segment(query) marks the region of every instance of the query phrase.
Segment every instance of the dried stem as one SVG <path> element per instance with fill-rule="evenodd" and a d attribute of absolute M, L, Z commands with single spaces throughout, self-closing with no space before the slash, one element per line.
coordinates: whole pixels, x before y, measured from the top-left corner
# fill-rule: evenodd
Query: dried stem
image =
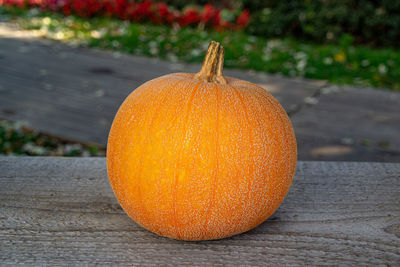
<path fill-rule="evenodd" d="M 195 75 L 194 78 L 205 82 L 211 82 L 215 83 L 226 84 L 227 82 L 223 74 L 224 52 L 224 48 L 217 42 L 211 41 L 200 72 Z"/>

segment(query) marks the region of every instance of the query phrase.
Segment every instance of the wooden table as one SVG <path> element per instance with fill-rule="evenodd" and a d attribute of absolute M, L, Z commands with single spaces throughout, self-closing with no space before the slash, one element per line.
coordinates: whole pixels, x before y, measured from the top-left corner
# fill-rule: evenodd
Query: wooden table
<path fill-rule="evenodd" d="M 400 266 L 400 164 L 382 163 L 318 162 L 300 162 L 291 190 L 279 210 L 268 220 L 260 226 L 246 233 L 230 238 L 216 241 L 194 242 L 177 241 L 157 236 L 141 228 L 126 216 L 118 204 L 108 183 L 105 158 L 79 158 L 1 157 L 0 162 L 0 195 L 1 207 L 0 260 L 1 264 L 58 265 L 168 265 L 175 266 L 179 264 L 196 265 L 226 265 L 230 266 L 247 265 L 309 265 L 339 264 L 343 265 Z"/>

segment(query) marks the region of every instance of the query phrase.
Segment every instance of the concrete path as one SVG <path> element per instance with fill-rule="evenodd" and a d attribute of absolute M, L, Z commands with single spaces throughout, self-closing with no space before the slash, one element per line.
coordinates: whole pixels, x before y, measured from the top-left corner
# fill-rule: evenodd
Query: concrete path
<path fill-rule="evenodd" d="M 106 145 L 107 134 L 113 118 L 120 104 L 132 90 L 150 79 L 173 72 L 197 72 L 201 66 L 197 64 L 179 64 L 162 61 L 155 59 L 75 47 L 37 38 L 30 32 L 18 30 L 6 23 L 0 23 L 0 118 L 11 120 L 25 120 L 34 128 L 46 133 L 81 142 Z M 272 93 L 282 104 L 291 117 L 298 141 L 299 149 L 299 158 L 303 160 L 332 160 L 400 162 L 400 94 L 387 91 L 329 85 L 322 81 L 314 81 L 299 79 L 292 79 L 260 73 L 236 70 L 224 70 L 226 75 L 254 82 L 262 86 Z"/>

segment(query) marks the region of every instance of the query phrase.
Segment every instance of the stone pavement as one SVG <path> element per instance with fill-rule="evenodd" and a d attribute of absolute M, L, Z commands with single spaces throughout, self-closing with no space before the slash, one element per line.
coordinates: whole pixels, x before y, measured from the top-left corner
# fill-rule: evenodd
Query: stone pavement
<path fill-rule="evenodd" d="M 75 141 L 99 144 L 105 146 L 110 125 L 119 105 L 132 90 L 150 79 L 173 72 L 197 72 L 200 68 L 200 64 L 184 64 L 167 62 L 156 59 L 76 47 L 37 38 L 31 32 L 19 30 L 6 23 L 0 23 L 0 118 L 11 120 L 23 120 L 39 131 Z M 304 160 L 382 161 L 400 162 L 400 93 L 373 89 L 330 85 L 323 81 L 315 81 L 300 79 L 292 79 L 261 73 L 237 70 L 224 70 L 225 75 L 243 79 L 259 84 L 272 93 L 282 104 L 290 116 L 295 129 L 299 150 L 299 159 Z"/>

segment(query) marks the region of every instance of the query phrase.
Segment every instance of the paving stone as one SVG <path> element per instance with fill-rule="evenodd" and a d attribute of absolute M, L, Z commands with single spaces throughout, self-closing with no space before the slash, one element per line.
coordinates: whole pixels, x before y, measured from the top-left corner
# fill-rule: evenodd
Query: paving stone
<path fill-rule="evenodd" d="M 27 36 L 3 23 L 0 27 L 0 51 L 6 51 L 0 58 L 0 117 L 12 120 L 26 120 L 34 128 L 44 132 L 74 140 L 91 143 L 106 144 L 107 135 L 114 116 L 119 106 L 129 93 L 143 83 L 159 76 L 175 72 L 188 72 L 194 73 L 200 71 L 200 64 L 187 64 L 173 63 L 151 58 L 120 54 L 116 55 L 111 52 L 73 47 L 32 37 L 27 31 Z M 226 70 L 225 75 L 236 77 L 255 82 L 266 88 L 277 97 L 288 111 L 295 109 L 302 103 L 303 99 L 311 95 L 324 83 L 319 81 L 309 81 L 298 79 L 290 79 L 253 72 L 233 70 Z"/>
<path fill-rule="evenodd" d="M 185 72 L 194 73 L 199 71 L 200 64 L 171 63 L 157 59 L 77 47 L 37 38 L 28 31 L 19 30 L 7 23 L 0 23 L 0 118 L 11 120 L 23 120 L 28 122 L 34 129 L 71 140 L 87 143 L 95 143 L 105 146 L 109 129 L 117 109 L 128 94 L 143 83 L 159 76 L 175 72 Z M 306 160 L 391 161 L 400 163 L 400 93 L 374 89 L 332 86 L 323 81 L 287 78 L 258 72 L 226 69 L 223 74 L 257 83 L 264 87 L 278 99 L 291 117 L 295 130 L 299 146 L 299 159 Z"/>
<path fill-rule="evenodd" d="M 363 161 L 400 161 L 400 93 L 364 88 L 356 88 L 345 86 L 330 86 L 320 90 L 321 94 L 315 98 L 317 103 L 303 106 L 301 111 L 291 117 L 298 139 L 300 158 L 304 160 L 340 160 Z"/>

